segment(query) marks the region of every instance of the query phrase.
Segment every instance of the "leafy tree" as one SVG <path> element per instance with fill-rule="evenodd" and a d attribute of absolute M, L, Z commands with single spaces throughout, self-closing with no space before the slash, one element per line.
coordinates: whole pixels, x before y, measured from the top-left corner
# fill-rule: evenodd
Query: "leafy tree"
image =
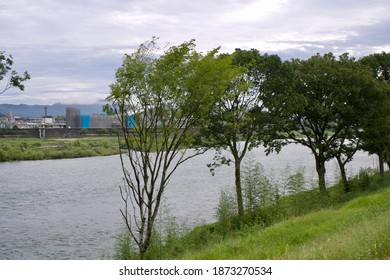
<path fill-rule="evenodd" d="M 248 51 L 237 49 L 233 55 L 232 67 L 239 67 L 241 74 L 232 81 L 226 93 L 220 101 L 216 103 L 209 113 L 210 122 L 204 132 L 207 138 L 212 141 L 212 145 L 221 149 L 228 149 L 233 159 L 229 159 L 222 157 L 217 153 L 214 164 L 209 165 L 212 170 L 221 164 L 229 163 L 233 161 L 235 169 L 235 184 L 238 212 L 239 217 L 244 214 L 244 205 L 241 172 L 241 165 L 244 158 L 248 151 L 252 148 L 258 146 L 262 138 L 262 127 L 265 126 L 265 117 L 264 106 L 262 102 L 262 85 L 268 73 L 268 70 L 275 60 L 278 61 L 279 57 L 272 55 L 261 55 L 258 51 L 253 49 Z"/>
<path fill-rule="evenodd" d="M 366 56 L 361 59 L 361 62 L 366 65 L 369 66 L 372 72 L 373 76 L 379 80 L 390 82 L 390 53 L 383 52 L 381 53 L 377 53 Z"/>
<path fill-rule="evenodd" d="M 326 191 L 325 176 L 325 162 L 332 158 L 339 157 L 340 168 L 345 176 L 345 163 L 351 160 L 353 153 L 360 147 L 354 140 L 359 130 L 359 115 L 363 114 L 374 95 L 375 83 L 367 69 L 346 54 L 342 55 L 337 59 L 331 52 L 322 56 L 318 54 L 306 60 L 294 59 L 283 63 L 267 82 L 266 87 L 267 97 L 265 102 L 268 109 L 278 120 L 274 125 L 274 135 L 267 143 L 269 150 L 278 150 L 284 145 L 292 141 L 307 147 L 311 150 L 315 158 L 316 169 L 318 176 L 318 186 L 321 191 Z"/>
<path fill-rule="evenodd" d="M 16 87 L 23 91 L 25 87 L 22 83 L 30 79 L 30 75 L 26 70 L 22 76 L 19 76 L 17 72 L 16 71 L 12 69 L 13 63 L 14 63 L 12 55 L 6 56 L 4 51 L 0 51 L 0 81 L 1 81 L 5 78 L 7 78 L 7 74 L 10 74 L 8 78 L 5 83 L 5 85 L 0 88 L 0 94 L 4 93 L 4 92 L 12 87 Z"/>
<path fill-rule="evenodd" d="M 116 82 L 111 85 L 111 94 L 106 98 L 112 102 L 111 109 L 118 117 L 122 125 L 120 129 L 121 136 L 119 140 L 123 143 L 126 153 L 120 155 L 124 178 L 124 184 L 120 188 L 121 195 L 125 205 L 121 212 L 131 237 L 138 247 L 140 258 L 144 258 L 150 244 L 155 221 L 160 207 L 164 192 L 175 170 L 184 162 L 204 152 L 204 149 L 187 149 L 193 145 L 194 136 L 197 132 L 195 125 L 202 123 L 207 111 L 225 91 L 227 85 L 231 78 L 231 63 L 230 58 L 216 59 L 217 49 L 211 51 L 204 55 L 195 51 L 194 41 L 186 42 L 178 46 L 173 46 L 161 53 L 155 38 L 151 41 L 144 43 L 132 55 L 125 55 L 122 66 L 116 71 Z M 132 128 L 127 127 L 129 116 L 133 116 Z"/>
<path fill-rule="evenodd" d="M 362 116 L 363 120 L 362 130 L 363 148 L 370 153 L 377 154 L 379 159 L 379 164 L 380 174 L 384 175 L 384 161 L 387 161 L 390 167 L 390 117 L 388 113 L 390 109 L 390 53 L 383 52 L 370 55 L 362 58 L 361 62 L 369 67 L 372 72 L 373 78 L 374 76 L 383 87 L 379 90 L 383 95 L 372 102 L 372 110 L 368 111 Z"/>

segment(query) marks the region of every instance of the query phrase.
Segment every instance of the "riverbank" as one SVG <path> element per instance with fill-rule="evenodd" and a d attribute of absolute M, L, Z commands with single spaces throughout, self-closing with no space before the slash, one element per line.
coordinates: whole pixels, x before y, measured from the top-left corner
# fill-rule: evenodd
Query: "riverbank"
<path fill-rule="evenodd" d="M 202 260 L 213 259 L 299 259 L 314 260 L 325 259 L 330 260 L 387 259 L 390 255 L 390 175 L 388 171 L 384 177 L 362 173 L 351 181 L 351 192 L 345 194 L 341 185 L 336 185 L 328 189 L 326 197 L 315 190 L 281 198 L 275 205 L 257 210 L 240 219 L 236 217 L 229 220 L 198 226 L 182 237 L 176 238 L 169 238 L 163 242 L 160 241 L 151 248 L 149 258 L 154 259 L 198 259 Z M 119 253 L 127 253 L 131 259 L 132 254 L 123 250 L 124 246 L 123 239 Z"/>
<path fill-rule="evenodd" d="M 115 155 L 119 153 L 117 137 L 86 137 L 84 138 L 73 138 L 59 139 L 51 138 L 47 139 L 27 138 L 0 138 L 0 162 L 10 161 L 33 160 L 59 159 L 72 158 Z"/>

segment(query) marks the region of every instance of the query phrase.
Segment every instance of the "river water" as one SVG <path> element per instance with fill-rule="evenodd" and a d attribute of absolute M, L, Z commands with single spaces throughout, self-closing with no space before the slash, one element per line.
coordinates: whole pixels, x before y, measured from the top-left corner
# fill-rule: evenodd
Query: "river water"
<path fill-rule="evenodd" d="M 122 181 L 122 172 L 118 156 L 88 158 L 0 163 L 0 259 L 100 259 L 112 256 L 117 235 L 122 231 L 123 223 L 119 209 L 123 206 L 118 187 Z M 210 222 L 215 220 L 215 212 L 221 187 L 234 184 L 234 173 L 232 167 L 224 166 L 216 170 L 215 176 L 211 175 L 206 165 L 212 161 L 215 152 L 209 151 L 204 154 L 186 162 L 175 171 L 166 192 L 166 201 L 170 214 L 191 225 L 202 222 Z M 307 148 L 293 144 L 284 148 L 280 154 L 271 154 L 267 158 L 261 148 L 253 150 L 249 156 L 251 161 L 259 161 L 270 176 L 277 176 L 285 172 L 287 165 L 293 171 L 300 167 L 305 167 L 305 176 L 315 184 L 314 158 Z M 347 172 L 351 175 L 356 174 L 361 168 L 376 167 L 377 163 L 376 157 L 359 152 L 351 163 L 347 164 Z M 327 162 L 327 183 L 333 183 L 338 177 L 337 166 L 335 162 Z"/>

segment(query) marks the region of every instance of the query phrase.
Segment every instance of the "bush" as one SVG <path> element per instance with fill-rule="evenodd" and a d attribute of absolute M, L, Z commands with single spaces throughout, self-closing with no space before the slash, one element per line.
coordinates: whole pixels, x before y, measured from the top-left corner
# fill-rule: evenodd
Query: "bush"
<path fill-rule="evenodd" d="M 110 134 L 110 131 L 106 128 L 102 128 L 100 129 L 96 132 L 100 135 L 106 135 Z"/>
<path fill-rule="evenodd" d="M 181 253 L 183 253 L 184 249 L 187 245 L 181 238 L 184 234 L 188 233 L 189 229 L 185 223 L 179 223 L 176 218 L 172 215 L 169 207 L 165 205 L 162 205 L 152 235 L 151 243 L 144 257 L 146 259 L 165 259 L 174 257 Z M 118 259 L 139 259 L 139 254 L 138 249 L 126 228 L 124 233 L 120 234 L 117 238 L 115 258 Z"/>
<path fill-rule="evenodd" d="M 349 183 L 351 188 L 356 188 L 360 190 L 367 190 L 372 188 L 372 181 L 373 175 L 377 172 L 371 168 L 368 168 L 364 169 L 360 169 L 358 174 L 351 179 Z"/>
<path fill-rule="evenodd" d="M 127 230 L 124 230 L 123 233 L 119 234 L 117 237 L 115 247 L 115 253 L 114 258 L 117 260 L 125 260 L 138 259 L 138 253 L 131 237 Z"/>
<path fill-rule="evenodd" d="M 6 152 L 1 149 L 0 150 L 0 161 L 7 161 L 8 159 Z"/>
<path fill-rule="evenodd" d="M 31 144 L 30 147 L 33 148 L 37 148 L 42 147 L 42 143 L 40 142 L 35 142 Z"/>
<path fill-rule="evenodd" d="M 305 180 L 304 176 L 303 171 L 302 169 L 298 169 L 295 173 L 289 176 L 286 181 L 286 186 L 288 194 L 296 194 L 301 192 L 305 190 Z"/>
<path fill-rule="evenodd" d="M 278 191 L 276 186 L 269 180 L 265 173 L 264 168 L 260 163 L 256 163 L 252 160 L 250 160 L 245 163 L 242 174 L 243 174 L 243 188 L 244 192 L 243 194 L 245 207 L 247 211 L 252 210 L 256 208 L 269 206 L 275 202 L 277 195 Z"/>
<path fill-rule="evenodd" d="M 220 193 L 219 200 L 216 210 L 216 217 L 219 222 L 227 221 L 238 213 L 235 193 L 232 190 L 232 188 L 231 188 L 226 187 L 222 188 Z"/>
<path fill-rule="evenodd" d="M 275 203 L 278 196 L 278 187 L 270 181 L 266 175 L 263 167 L 260 163 L 256 163 L 252 160 L 249 160 L 244 163 L 242 174 L 243 196 L 244 206 L 247 212 L 250 212 L 256 209 L 269 206 Z M 218 205 L 216 209 L 216 216 L 219 221 L 225 221 L 229 220 L 238 213 L 236 199 L 236 193 L 232 190 L 235 188 L 230 188 L 225 187 L 221 191 Z"/>

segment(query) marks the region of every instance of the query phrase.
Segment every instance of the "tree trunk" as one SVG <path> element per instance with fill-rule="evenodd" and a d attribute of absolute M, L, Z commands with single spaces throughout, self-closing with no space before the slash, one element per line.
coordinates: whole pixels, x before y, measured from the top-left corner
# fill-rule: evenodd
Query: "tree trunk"
<path fill-rule="evenodd" d="M 379 171 L 380 175 L 384 175 L 384 158 L 383 153 L 379 152 L 381 153 L 378 153 L 379 161 Z"/>
<path fill-rule="evenodd" d="M 342 182 L 343 184 L 345 193 L 350 191 L 349 184 L 348 180 L 347 180 L 345 168 L 345 164 L 342 160 L 340 155 L 337 155 L 336 158 L 339 165 L 341 176 Z"/>
<path fill-rule="evenodd" d="M 241 176 L 241 161 L 238 159 L 236 159 L 235 162 L 235 181 L 236 193 L 238 210 L 238 214 L 240 217 L 244 215 L 243 197 L 242 195 Z"/>
<path fill-rule="evenodd" d="M 145 258 L 146 248 L 145 250 L 143 249 L 139 249 L 139 254 L 140 260 L 144 260 Z"/>
<path fill-rule="evenodd" d="M 321 192 L 325 192 L 326 191 L 325 176 L 326 169 L 325 168 L 325 159 L 323 155 L 321 154 L 317 155 L 315 155 L 316 165 L 316 169 L 318 176 L 318 183 L 319 189 Z"/>

